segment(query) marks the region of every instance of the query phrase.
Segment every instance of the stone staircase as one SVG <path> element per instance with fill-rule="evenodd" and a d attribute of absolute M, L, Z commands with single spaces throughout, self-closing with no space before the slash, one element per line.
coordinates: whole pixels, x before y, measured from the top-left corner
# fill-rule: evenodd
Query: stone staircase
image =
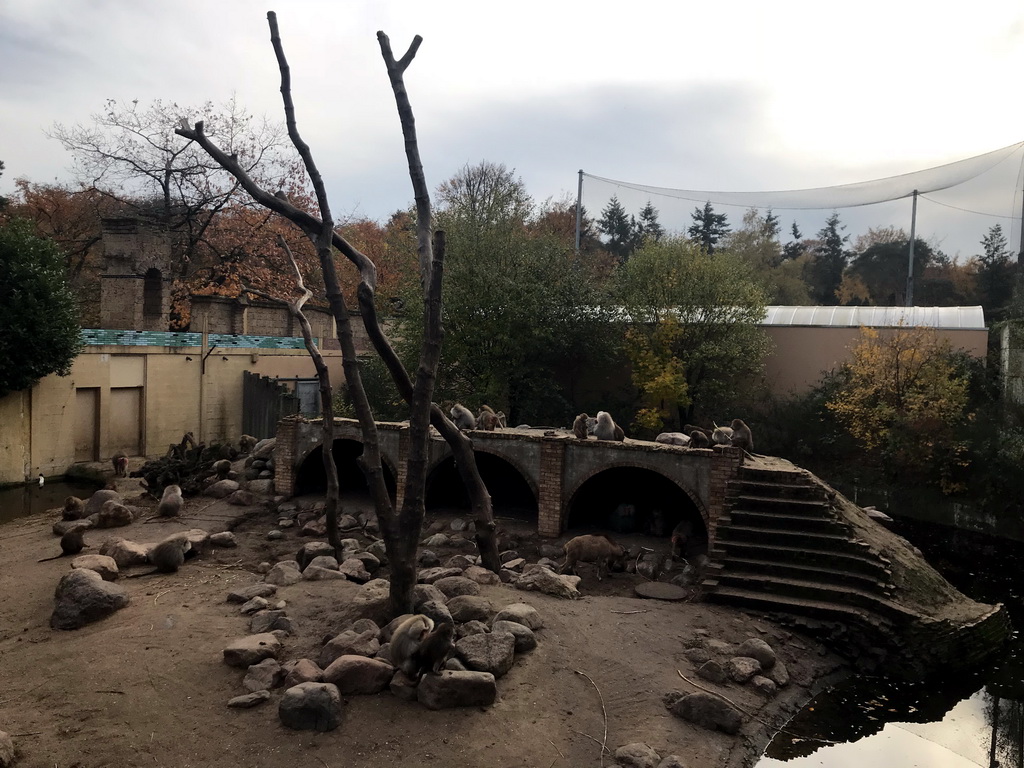
<path fill-rule="evenodd" d="M 898 633 L 897 628 L 918 616 L 890 599 L 894 589 L 887 560 L 855 537 L 849 525 L 833 510 L 828 490 L 804 471 L 743 466 L 727 486 L 725 514 L 719 519 L 702 590 L 707 599 L 764 611 L 803 617 L 813 626 L 841 625 L 863 635 L 859 644 L 890 646 Z"/>

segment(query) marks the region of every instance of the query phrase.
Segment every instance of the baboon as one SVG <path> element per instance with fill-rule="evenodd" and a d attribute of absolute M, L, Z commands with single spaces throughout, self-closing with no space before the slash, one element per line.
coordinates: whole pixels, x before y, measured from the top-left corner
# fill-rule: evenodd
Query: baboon
<path fill-rule="evenodd" d="M 487 405 L 485 404 L 481 406 L 480 414 L 476 417 L 476 425 L 478 429 L 492 431 L 496 428 L 504 428 L 504 423 L 502 418 Z"/>
<path fill-rule="evenodd" d="M 166 487 L 163 492 L 162 497 L 157 510 L 157 514 L 162 517 L 175 517 L 179 515 L 183 506 L 183 500 L 181 488 L 177 484 L 173 484 Z"/>
<path fill-rule="evenodd" d="M 239 447 L 240 453 L 245 454 L 251 453 L 258 441 L 256 438 L 249 435 L 242 435 L 239 440 Z"/>
<path fill-rule="evenodd" d="M 413 660 L 415 664 L 415 674 L 416 680 L 425 673 L 438 674 L 453 648 L 454 625 L 447 622 L 442 622 L 424 636 L 413 654 Z"/>
<path fill-rule="evenodd" d="M 84 516 L 85 506 L 85 502 L 81 499 L 75 496 L 69 496 L 65 498 L 62 513 L 62 519 L 67 520 L 75 520 L 80 519 Z"/>
<path fill-rule="evenodd" d="M 127 476 L 128 456 L 122 451 L 117 451 L 111 458 L 111 460 L 115 476 L 119 477 L 123 477 Z"/>
<path fill-rule="evenodd" d="M 175 573 L 184 563 L 185 555 L 191 548 L 191 544 L 184 535 L 174 535 L 155 545 L 148 555 L 150 563 L 154 565 L 154 570 L 128 576 L 128 578 L 132 578 L 162 573 Z"/>
<path fill-rule="evenodd" d="M 416 653 L 424 639 L 434 628 L 434 621 L 424 614 L 415 614 L 401 623 L 395 630 L 390 640 L 389 654 L 393 664 L 410 678 L 417 679 L 417 664 Z"/>
<path fill-rule="evenodd" d="M 226 478 L 231 469 L 231 462 L 226 459 L 222 459 L 213 463 L 212 467 L 216 473 L 218 480 L 222 480 Z"/>
<path fill-rule="evenodd" d="M 580 413 L 575 419 L 573 423 L 572 429 L 574 436 L 578 439 L 584 440 L 588 439 L 588 427 L 587 423 L 590 418 L 587 413 Z"/>
<path fill-rule="evenodd" d="M 476 428 L 476 420 L 471 411 L 457 402 L 451 409 L 451 417 L 456 426 L 461 430 L 470 430 Z"/>
<path fill-rule="evenodd" d="M 595 436 L 600 440 L 619 441 L 624 441 L 624 431 L 615 423 L 610 414 L 601 410 L 597 415 L 597 422 L 594 431 Z"/>
<path fill-rule="evenodd" d="M 77 555 L 85 548 L 84 537 L 85 526 L 77 526 L 69 529 L 62 535 L 60 543 L 63 554 L 41 559 L 37 562 L 44 562 L 60 558 L 66 556 Z"/>
<path fill-rule="evenodd" d="M 693 430 L 690 434 L 690 441 L 689 448 L 710 448 L 710 443 L 709 438 L 705 432 L 700 430 Z"/>
<path fill-rule="evenodd" d="M 733 432 L 731 427 L 719 427 L 716 425 L 712 435 L 712 443 L 715 445 L 731 445 L 731 441 Z"/>
<path fill-rule="evenodd" d="M 731 443 L 734 447 L 738 447 L 749 453 L 753 451 L 753 443 L 751 430 L 741 419 L 737 418 L 732 420 L 731 425 L 732 432 Z"/>
<path fill-rule="evenodd" d="M 682 429 L 684 434 L 691 435 L 693 431 L 697 431 L 703 433 L 706 437 L 710 438 L 711 434 L 711 431 L 706 429 L 705 428 L 690 424 L 685 424 Z"/>

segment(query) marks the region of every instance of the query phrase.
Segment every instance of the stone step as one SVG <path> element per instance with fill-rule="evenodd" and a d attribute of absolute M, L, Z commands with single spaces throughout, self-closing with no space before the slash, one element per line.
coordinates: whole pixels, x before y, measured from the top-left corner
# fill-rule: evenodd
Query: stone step
<path fill-rule="evenodd" d="M 789 565 L 796 565 L 817 568 L 830 568 L 852 573 L 864 575 L 888 583 L 891 577 L 884 561 L 866 551 L 860 552 L 838 552 L 834 550 L 780 545 L 762 541 L 723 541 L 719 538 L 709 553 L 710 561 L 717 563 L 726 563 L 729 559 L 736 557 Z"/>
<path fill-rule="evenodd" d="M 815 517 L 808 515 L 777 512 L 769 512 L 761 510 L 738 509 L 734 508 L 719 520 L 719 525 L 743 525 L 777 529 L 798 530 L 823 533 L 832 533 L 847 536 L 849 528 L 844 523 L 831 517 Z"/>
<path fill-rule="evenodd" d="M 792 470 L 770 469 L 747 466 L 741 466 L 739 474 L 740 479 L 751 481 L 799 485 L 813 485 L 810 475 L 805 471 L 797 469 Z"/>
<path fill-rule="evenodd" d="M 846 570 L 840 568 L 778 562 L 767 560 L 732 556 L 723 562 L 712 562 L 707 565 L 709 574 L 727 572 L 730 576 L 747 575 L 765 575 L 799 579 L 858 588 L 869 592 L 888 596 L 895 587 L 886 580 L 868 574 Z"/>
<path fill-rule="evenodd" d="M 768 527 L 733 523 L 729 525 L 718 525 L 716 539 L 724 545 L 728 542 L 750 542 L 787 547 L 804 547 L 820 551 L 843 553 L 857 553 L 865 550 L 866 546 L 850 538 L 847 534 L 829 533 L 819 533 L 814 531 L 777 529 Z"/>
<path fill-rule="evenodd" d="M 728 482 L 728 490 L 755 496 L 798 498 L 825 498 L 825 494 L 822 488 L 815 484 L 797 484 L 789 482 L 776 482 L 749 480 L 741 476 Z"/>
<path fill-rule="evenodd" d="M 832 516 L 830 505 L 823 498 L 791 498 L 740 493 L 732 494 L 727 492 L 726 501 L 730 507 L 740 507 L 752 509 L 775 509 L 784 508 L 813 515 Z"/>

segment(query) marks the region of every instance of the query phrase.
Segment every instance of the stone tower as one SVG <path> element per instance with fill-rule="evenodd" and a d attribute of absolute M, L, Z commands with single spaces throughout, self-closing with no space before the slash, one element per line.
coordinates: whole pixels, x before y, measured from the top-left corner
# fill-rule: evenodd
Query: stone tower
<path fill-rule="evenodd" d="M 170 288 L 172 269 L 171 239 L 167 231 L 157 224 L 135 218 L 107 218 L 102 221 L 102 234 L 104 249 L 104 268 L 101 277 L 101 296 L 100 319 L 102 329 L 166 331 L 169 325 Z"/>

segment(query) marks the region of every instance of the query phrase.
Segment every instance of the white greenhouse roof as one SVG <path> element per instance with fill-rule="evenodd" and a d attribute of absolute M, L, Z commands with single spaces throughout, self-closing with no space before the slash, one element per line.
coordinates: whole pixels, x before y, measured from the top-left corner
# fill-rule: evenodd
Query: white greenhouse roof
<path fill-rule="evenodd" d="M 766 317 L 761 325 L 778 326 L 857 327 L 895 327 L 901 325 L 912 327 L 922 326 L 945 329 L 978 330 L 986 329 L 983 306 L 958 307 L 919 307 L 841 306 L 766 306 Z"/>

